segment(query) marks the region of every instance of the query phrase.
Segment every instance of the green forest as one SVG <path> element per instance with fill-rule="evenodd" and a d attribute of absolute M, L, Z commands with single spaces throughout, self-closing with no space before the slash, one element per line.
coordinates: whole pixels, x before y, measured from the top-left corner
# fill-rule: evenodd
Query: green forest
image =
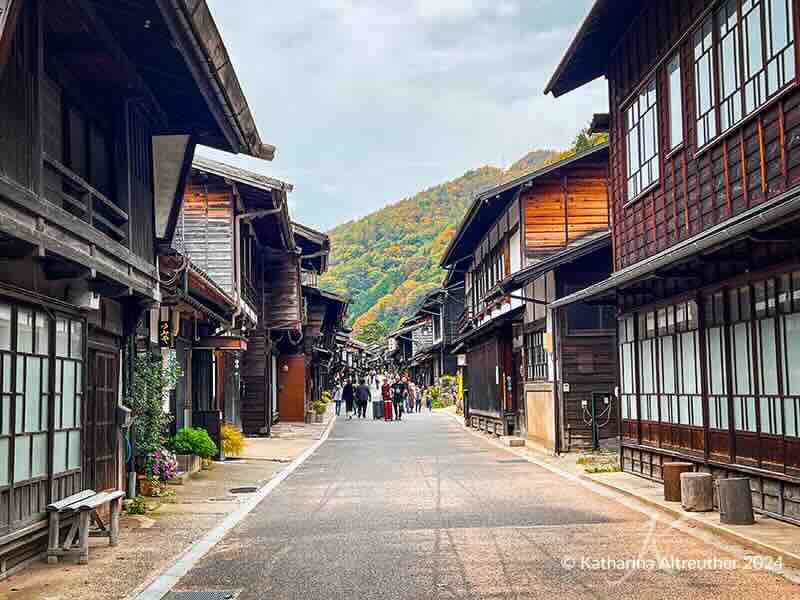
<path fill-rule="evenodd" d="M 580 132 L 568 150 L 562 152 L 550 150 L 533 150 L 505 171 L 495 167 L 485 166 L 467 172 L 462 176 L 385 207 L 362 218 L 342 224 L 330 231 L 332 250 L 330 268 L 322 279 L 322 286 L 330 290 L 349 295 L 352 299 L 348 312 L 349 322 L 357 339 L 367 343 L 379 340 L 416 310 L 424 295 L 442 284 L 444 272 L 438 265 L 440 257 L 467 210 L 476 192 L 506 179 L 514 178 L 565 157 L 584 147 L 605 140 Z"/>

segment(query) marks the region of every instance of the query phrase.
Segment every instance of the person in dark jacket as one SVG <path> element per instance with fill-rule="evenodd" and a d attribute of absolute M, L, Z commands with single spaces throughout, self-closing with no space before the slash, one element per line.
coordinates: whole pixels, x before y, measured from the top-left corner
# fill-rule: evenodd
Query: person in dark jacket
<path fill-rule="evenodd" d="M 348 419 L 352 419 L 353 408 L 354 402 L 354 387 L 351 381 L 349 379 L 345 385 L 342 392 L 342 397 L 345 403 L 346 407 L 346 411 Z"/>
<path fill-rule="evenodd" d="M 366 416 L 368 404 L 371 399 L 371 391 L 365 379 L 362 379 L 356 391 L 356 402 L 358 418 L 365 418 Z"/>
<path fill-rule="evenodd" d="M 393 406 L 395 413 L 395 420 L 402 420 L 402 414 L 404 410 L 404 404 L 406 400 L 407 392 L 407 386 L 403 378 L 399 377 L 392 386 Z"/>

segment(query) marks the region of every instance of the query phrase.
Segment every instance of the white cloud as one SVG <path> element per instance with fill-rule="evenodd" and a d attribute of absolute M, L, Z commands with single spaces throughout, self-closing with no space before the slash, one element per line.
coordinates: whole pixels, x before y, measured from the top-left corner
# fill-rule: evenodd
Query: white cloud
<path fill-rule="evenodd" d="M 279 146 L 274 164 L 231 156 L 222 158 L 295 183 L 292 199 L 294 218 L 324 229 L 484 164 L 511 163 L 533 147 L 564 147 L 589 118 L 607 106 L 604 81 L 598 82 L 556 101 L 541 92 L 588 8 L 591 1 L 535 0 L 520 2 L 509 0 L 316 0 L 266 4 L 261 0 L 209 0 L 264 140 Z"/>

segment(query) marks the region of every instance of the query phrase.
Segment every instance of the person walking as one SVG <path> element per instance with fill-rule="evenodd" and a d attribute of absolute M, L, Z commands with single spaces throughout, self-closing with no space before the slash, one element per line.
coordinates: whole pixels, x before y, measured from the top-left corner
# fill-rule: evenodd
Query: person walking
<path fill-rule="evenodd" d="M 348 379 L 344 386 L 342 393 L 343 400 L 346 406 L 346 411 L 348 419 L 352 419 L 353 408 L 354 400 L 354 387 L 349 379 Z"/>
<path fill-rule="evenodd" d="M 335 412 L 336 416 L 340 416 L 342 401 L 343 403 L 342 396 L 342 386 L 337 383 L 334 387 L 333 394 L 335 405 Z"/>
<path fill-rule="evenodd" d="M 389 382 L 388 376 L 386 377 L 383 382 L 381 389 L 381 395 L 384 402 L 384 420 L 391 420 L 392 398 L 392 388 Z"/>
<path fill-rule="evenodd" d="M 392 387 L 393 401 L 395 413 L 395 420 L 402 420 L 402 414 L 404 410 L 404 404 L 406 400 L 407 386 L 402 378 L 398 377 Z"/>
<path fill-rule="evenodd" d="M 414 395 L 415 410 L 417 413 L 421 413 L 422 399 L 422 390 L 415 385 L 413 385 Z"/>
<path fill-rule="evenodd" d="M 366 416 L 368 404 L 371 399 L 371 391 L 365 379 L 361 379 L 360 384 L 356 391 L 358 418 L 365 418 Z"/>
<path fill-rule="evenodd" d="M 407 385 L 408 387 L 408 408 L 410 413 L 414 412 L 416 401 L 416 387 L 413 381 L 408 381 Z"/>

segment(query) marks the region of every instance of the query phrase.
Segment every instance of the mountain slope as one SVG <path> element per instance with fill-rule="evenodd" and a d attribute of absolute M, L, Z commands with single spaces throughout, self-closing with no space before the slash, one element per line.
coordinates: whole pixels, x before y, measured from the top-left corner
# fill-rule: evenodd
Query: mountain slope
<path fill-rule="evenodd" d="M 534 150 L 515 163 L 506 172 L 488 165 L 466 173 L 460 177 L 429 189 L 379 210 L 363 218 L 340 225 L 330 231 L 332 250 L 330 268 L 322 279 L 322 285 L 330 290 L 351 295 L 352 299 L 349 315 L 357 337 L 369 342 L 398 326 L 402 318 L 414 310 L 424 294 L 440 286 L 445 272 L 438 267 L 439 259 L 468 207 L 475 192 L 506 178 L 512 178 L 539 167 L 554 158 L 556 152 L 545 150 Z"/>

